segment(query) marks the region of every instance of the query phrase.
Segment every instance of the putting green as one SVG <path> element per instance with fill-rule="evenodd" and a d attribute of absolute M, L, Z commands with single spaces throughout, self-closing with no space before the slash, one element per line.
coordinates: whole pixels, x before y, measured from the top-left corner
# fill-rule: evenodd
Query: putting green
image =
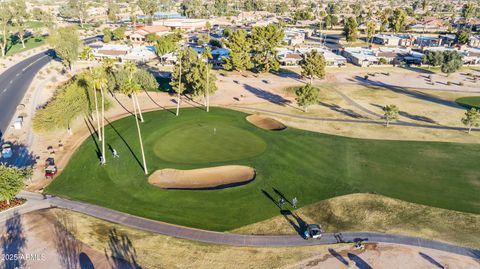
<path fill-rule="evenodd" d="M 145 113 L 141 127 L 149 173 L 168 168 L 183 170 L 229 165 L 240 165 L 255 168 L 256 174 L 255 180 L 245 185 L 218 190 L 164 190 L 148 183 L 148 177 L 143 173 L 140 147 L 134 117 L 128 117 L 111 123 L 106 129 L 106 143 L 119 152 L 120 158 L 114 158 L 108 153 L 106 166 L 100 166 L 97 156 L 100 143 L 93 137 L 88 138 L 75 153 L 63 171 L 45 191 L 49 193 L 94 204 L 135 215 L 192 227 L 221 231 L 230 230 L 278 215 L 280 211 L 275 204 L 283 194 L 289 200 L 296 196 L 302 206 L 340 195 L 363 192 L 375 193 L 420 204 L 472 213 L 480 214 L 480 168 L 478 161 L 480 145 L 447 143 L 355 139 L 288 128 L 280 132 L 274 132 L 256 127 L 246 120 L 246 114 L 228 109 L 212 108 L 209 113 L 195 108 L 181 110 L 179 118 L 168 111 Z M 215 135 L 212 128 L 218 128 Z"/>
<path fill-rule="evenodd" d="M 455 100 L 456 103 L 468 109 L 473 108 L 480 109 L 480 96 L 472 96 L 468 97 L 462 97 Z"/>
<path fill-rule="evenodd" d="M 154 151 L 157 156 L 162 159 L 170 162 L 183 163 L 203 163 L 227 161 L 239 160 L 256 156 L 264 152 L 267 146 L 265 141 L 261 138 L 246 130 L 222 123 L 205 121 L 192 124 L 188 124 L 175 129 L 160 137 L 154 145 Z"/>

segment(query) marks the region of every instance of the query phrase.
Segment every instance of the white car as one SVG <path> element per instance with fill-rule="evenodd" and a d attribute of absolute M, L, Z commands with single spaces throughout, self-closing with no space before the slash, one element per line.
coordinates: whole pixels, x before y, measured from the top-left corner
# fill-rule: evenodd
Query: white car
<path fill-rule="evenodd" d="M 307 239 L 311 239 L 309 238 L 316 239 L 320 239 L 322 235 L 321 227 L 319 225 L 315 224 L 309 224 L 307 227 L 307 228 L 304 233 L 304 238 Z"/>

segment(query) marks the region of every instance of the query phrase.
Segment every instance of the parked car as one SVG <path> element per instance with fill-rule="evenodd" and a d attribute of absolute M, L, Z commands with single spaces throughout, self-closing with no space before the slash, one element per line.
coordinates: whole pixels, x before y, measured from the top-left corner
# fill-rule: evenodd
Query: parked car
<path fill-rule="evenodd" d="M 316 224 L 309 224 L 307 227 L 307 228 L 304 233 L 305 240 L 306 239 L 311 239 L 309 238 L 316 239 L 320 239 L 322 235 L 322 231 L 320 226 Z"/>

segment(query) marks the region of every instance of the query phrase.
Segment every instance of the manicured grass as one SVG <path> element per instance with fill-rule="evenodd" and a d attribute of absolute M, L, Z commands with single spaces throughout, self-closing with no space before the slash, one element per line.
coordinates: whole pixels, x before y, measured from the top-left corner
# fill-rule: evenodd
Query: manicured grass
<path fill-rule="evenodd" d="M 208 113 L 196 108 L 182 110 L 179 118 L 168 111 L 153 112 L 144 114 L 145 122 L 141 125 L 150 173 L 163 168 L 189 169 L 229 164 L 247 165 L 256 168 L 257 176 L 254 181 L 246 185 L 220 190 L 163 190 L 149 185 L 140 165 L 141 159 L 134 118 L 130 117 L 114 122 L 106 129 L 106 141 L 120 153 L 120 158 L 114 159 L 108 153 L 106 166 L 100 166 L 96 153 L 98 141 L 90 138 L 78 149 L 61 175 L 47 188 L 47 192 L 96 204 L 132 214 L 182 225 L 221 231 L 230 230 L 266 219 L 279 214 L 279 209 L 270 199 L 278 201 L 281 193 L 289 199 L 298 196 L 301 206 L 344 194 L 363 192 L 370 192 L 421 204 L 467 212 L 480 213 L 480 167 L 477 162 L 480 145 L 424 142 L 362 140 L 322 134 L 289 128 L 279 132 L 262 130 L 248 123 L 245 119 L 246 114 L 226 109 L 214 108 Z M 266 150 L 244 155 L 240 150 L 238 160 L 220 161 L 212 156 L 220 153 L 222 146 L 227 150 L 232 149 L 228 138 L 216 140 L 204 134 L 195 139 L 200 124 L 211 128 L 217 126 L 217 132 L 230 125 L 233 131 L 241 129 L 241 137 L 247 133 L 260 145 L 265 141 Z M 180 146 L 178 154 L 173 153 L 176 146 L 182 143 L 204 149 L 205 161 L 198 161 L 198 148 L 194 150 L 195 154 L 185 153 L 185 147 Z M 251 138 L 237 137 L 249 152 Z M 173 144 L 161 152 L 163 139 Z M 172 159 L 163 160 L 165 154 Z"/>
<path fill-rule="evenodd" d="M 469 108 L 467 109 L 474 108 L 480 109 L 480 96 L 473 96 L 471 97 L 466 97 L 458 98 L 455 102 L 464 107 Z"/>
<path fill-rule="evenodd" d="M 266 148 L 266 143 L 259 137 L 243 129 L 219 122 L 209 122 L 205 123 L 198 123 L 186 124 L 170 132 L 154 143 L 154 152 L 160 158 L 167 161 L 179 163 L 203 163 L 238 160 L 256 156 L 264 152 Z"/>
<path fill-rule="evenodd" d="M 20 52 L 35 48 L 45 44 L 45 37 L 39 36 L 40 37 L 34 36 L 36 37 L 29 37 L 29 38 L 25 40 L 25 48 L 23 48 L 20 40 L 15 40 L 13 45 L 9 45 L 6 55 L 6 56 L 10 56 Z"/>

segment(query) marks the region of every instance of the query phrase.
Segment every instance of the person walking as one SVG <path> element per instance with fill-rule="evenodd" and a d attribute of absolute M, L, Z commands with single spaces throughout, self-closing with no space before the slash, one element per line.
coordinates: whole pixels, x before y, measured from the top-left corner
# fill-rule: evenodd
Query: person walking
<path fill-rule="evenodd" d="M 114 150 L 113 148 L 112 153 L 114 158 L 119 158 L 119 156 L 115 148 Z"/>
<path fill-rule="evenodd" d="M 295 208 L 297 208 L 298 201 L 297 197 L 294 197 L 292 200 L 292 206 Z"/>

